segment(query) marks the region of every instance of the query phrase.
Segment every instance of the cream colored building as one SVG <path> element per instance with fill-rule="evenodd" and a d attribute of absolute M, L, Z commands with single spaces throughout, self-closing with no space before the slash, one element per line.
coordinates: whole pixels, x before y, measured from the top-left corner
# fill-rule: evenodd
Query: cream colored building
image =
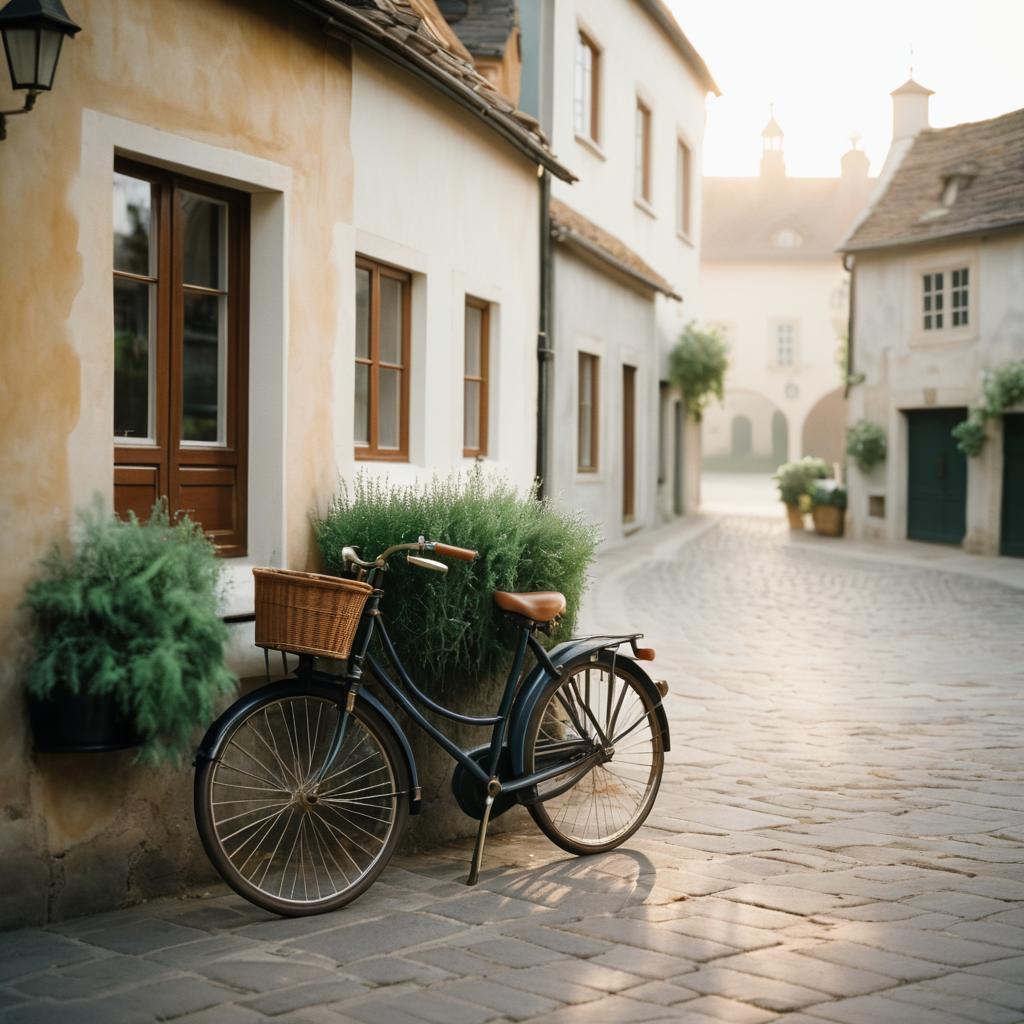
<path fill-rule="evenodd" d="M 848 279 L 835 248 L 867 200 L 872 186 L 866 155 L 854 145 L 843 157 L 838 178 L 793 178 L 786 174 L 782 129 L 773 116 L 762 134 L 763 152 L 758 178 L 706 178 L 704 182 L 704 223 L 701 269 L 703 321 L 718 328 L 730 350 L 724 403 L 712 403 L 704 414 L 702 443 L 706 469 L 767 472 L 782 462 L 807 454 L 841 462 L 845 427 L 842 355 L 848 315 Z"/>
<path fill-rule="evenodd" d="M 558 152 L 580 178 L 572 187 L 557 179 L 552 183 L 550 272 L 552 307 L 541 358 L 547 389 L 542 394 L 542 418 L 550 428 L 538 451 L 549 493 L 599 523 L 609 544 L 663 519 L 695 509 L 699 500 L 699 432 L 685 414 L 682 397 L 668 385 L 668 355 L 687 321 L 698 313 L 698 254 L 701 236 L 700 173 L 706 94 L 718 90 L 705 64 L 661 0 L 615 0 L 605 3 L 541 0 L 521 5 L 523 57 L 521 106 L 538 119 Z"/>
<path fill-rule="evenodd" d="M 39 557 L 55 542 L 67 542 L 73 511 L 97 495 L 120 508 L 146 509 L 158 494 L 168 494 L 173 509 L 191 508 L 222 549 L 233 586 L 225 612 L 244 619 L 252 610 L 251 565 L 316 566 L 309 519 L 358 467 L 400 480 L 458 469 L 478 459 L 523 485 L 533 479 L 540 194 L 538 168 L 569 178 L 534 127 L 482 79 L 430 0 L 391 3 L 66 0 L 82 31 L 65 44 L 53 89 L 26 116 L 9 118 L 0 156 L 0 306 L 2 310 L 0 446 L 0 635 L 6 656 L 0 674 L 0 807 L 0 926 L 65 917 L 164 892 L 209 873 L 193 832 L 189 771 L 159 773 L 132 765 L 130 754 L 32 755 L 21 691 L 26 622 L 18 607 Z M 233 624 L 232 666 L 244 675 L 253 670 L 251 622 Z M 465 365 L 466 347 L 488 356 L 483 376 Z M 0 109 L 18 105 L 4 87 Z"/>
<path fill-rule="evenodd" d="M 1024 359 L 1024 109 L 982 122 L 937 129 L 928 128 L 928 91 L 911 80 L 894 93 L 894 142 L 881 192 L 843 243 L 854 286 L 851 350 L 850 422 L 867 419 L 887 433 L 888 458 L 865 475 L 851 466 L 849 481 L 849 528 L 854 537 L 887 540 L 909 539 L 963 545 L 970 552 L 1024 556 L 1024 408 L 1012 408 L 987 423 L 987 439 L 980 457 L 964 457 L 950 432 L 982 398 L 985 376 Z"/>

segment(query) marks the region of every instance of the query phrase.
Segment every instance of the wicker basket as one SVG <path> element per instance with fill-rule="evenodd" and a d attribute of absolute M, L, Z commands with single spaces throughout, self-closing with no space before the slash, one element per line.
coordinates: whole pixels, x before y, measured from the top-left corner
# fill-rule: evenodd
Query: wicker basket
<path fill-rule="evenodd" d="M 255 586 L 255 644 L 261 647 L 295 653 L 342 659 L 348 657 L 364 605 L 374 588 L 366 583 L 324 575 L 282 569 L 254 568 Z"/>

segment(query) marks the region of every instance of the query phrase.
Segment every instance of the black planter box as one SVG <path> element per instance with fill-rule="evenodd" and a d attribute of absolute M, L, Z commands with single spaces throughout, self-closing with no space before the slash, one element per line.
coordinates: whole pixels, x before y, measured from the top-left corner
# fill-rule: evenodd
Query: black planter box
<path fill-rule="evenodd" d="M 141 745 L 142 740 L 130 720 L 111 697 L 61 691 L 53 693 L 48 699 L 29 698 L 30 717 L 34 736 L 34 751 L 39 752 L 95 752 L 119 750 Z"/>

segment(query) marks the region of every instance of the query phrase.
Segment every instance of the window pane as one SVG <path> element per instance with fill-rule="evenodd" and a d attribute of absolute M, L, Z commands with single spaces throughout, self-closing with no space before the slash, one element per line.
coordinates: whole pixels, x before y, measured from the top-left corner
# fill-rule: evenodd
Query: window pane
<path fill-rule="evenodd" d="M 382 449 L 398 449 L 400 445 L 401 376 L 401 371 L 381 368 L 378 379 L 379 399 L 378 422 L 378 447 Z"/>
<path fill-rule="evenodd" d="M 152 189 L 151 183 L 119 173 L 114 173 L 113 202 L 114 269 L 144 276 L 156 276 L 156 259 L 155 255 L 156 233 L 152 224 Z"/>
<path fill-rule="evenodd" d="M 183 350 L 182 355 L 182 440 L 210 444 L 224 443 L 223 426 L 225 401 L 223 390 L 226 366 L 226 297 L 217 295 L 186 293 L 184 298 Z"/>
<path fill-rule="evenodd" d="M 369 271 L 357 268 L 356 273 L 356 354 L 357 358 L 370 359 L 370 275 Z"/>
<path fill-rule="evenodd" d="M 183 235 L 183 282 L 188 284 L 223 290 L 226 286 L 225 259 L 226 221 L 227 208 L 224 204 L 186 192 L 181 192 L 181 207 L 184 218 Z"/>
<path fill-rule="evenodd" d="M 467 305 L 465 311 L 465 376 L 481 376 L 482 367 L 481 360 L 482 319 L 483 311 L 476 307 Z"/>
<path fill-rule="evenodd" d="M 470 449 L 479 449 L 480 445 L 481 391 L 481 383 L 468 380 L 465 382 L 464 403 L 464 447 Z"/>
<path fill-rule="evenodd" d="M 385 363 L 402 364 L 402 321 L 403 315 L 402 300 L 404 287 L 403 282 L 390 277 L 380 276 L 380 360 Z"/>
<path fill-rule="evenodd" d="M 355 442 L 359 444 L 369 444 L 370 440 L 369 419 L 370 410 L 369 389 L 369 376 L 370 366 L 363 364 L 357 364 L 355 368 L 354 432 Z"/>
<path fill-rule="evenodd" d="M 151 439 L 151 375 L 154 364 L 153 346 L 155 339 L 153 320 L 155 308 L 155 285 L 115 278 L 113 291 L 115 363 L 114 437 L 137 439 Z"/>

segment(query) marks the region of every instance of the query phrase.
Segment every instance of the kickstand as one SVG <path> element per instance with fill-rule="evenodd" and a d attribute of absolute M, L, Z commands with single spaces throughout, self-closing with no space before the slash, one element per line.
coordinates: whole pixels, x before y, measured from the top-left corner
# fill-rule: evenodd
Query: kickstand
<path fill-rule="evenodd" d="M 485 801 L 483 813 L 479 827 L 469 874 L 466 882 L 466 886 L 475 886 L 478 882 L 489 820 L 494 800 L 494 795 L 489 793 Z"/>

